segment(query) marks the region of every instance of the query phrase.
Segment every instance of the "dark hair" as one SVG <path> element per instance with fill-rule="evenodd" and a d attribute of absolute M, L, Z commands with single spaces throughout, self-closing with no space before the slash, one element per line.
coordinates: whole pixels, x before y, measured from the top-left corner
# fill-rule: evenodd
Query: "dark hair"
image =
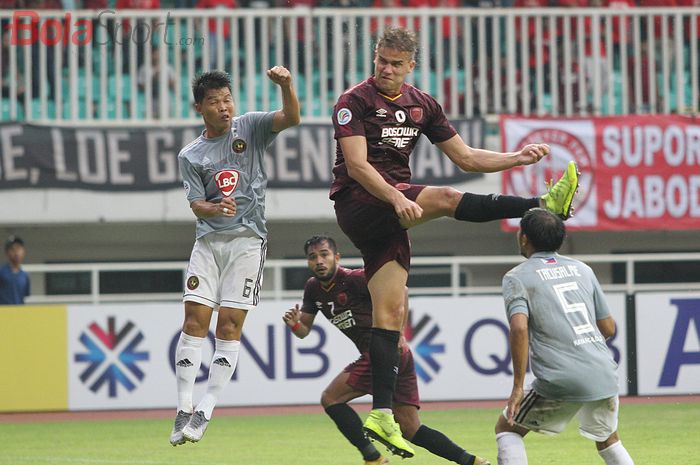
<path fill-rule="evenodd" d="M 520 224 L 521 231 L 527 238 L 529 242 L 537 252 L 542 251 L 557 251 L 561 246 L 566 235 L 566 231 L 564 223 L 562 219 L 553 213 L 543 208 L 532 208 L 525 213 L 521 219 Z"/>
<path fill-rule="evenodd" d="M 208 90 L 227 88 L 231 91 L 231 78 L 229 74 L 223 71 L 218 70 L 214 70 L 196 76 L 192 81 L 192 91 L 195 103 L 201 103 L 205 97 Z"/>
<path fill-rule="evenodd" d="M 308 253 L 308 249 L 313 246 L 320 244 L 324 242 L 327 242 L 334 255 L 337 251 L 337 246 L 335 241 L 332 237 L 325 235 L 315 235 L 310 238 L 304 243 L 304 254 L 307 255 Z"/>
<path fill-rule="evenodd" d="M 14 235 L 10 235 L 7 239 L 5 243 L 5 251 L 8 251 L 13 245 L 18 244 L 22 246 L 24 246 L 24 241 L 19 237 Z"/>
<path fill-rule="evenodd" d="M 415 33 L 407 29 L 398 27 L 388 27 L 383 32 L 376 45 L 376 49 L 383 48 L 387 48 L 397 50 L 403 52 L 410 52 L 414 59 L 418 48 L 417 39 Z"/>

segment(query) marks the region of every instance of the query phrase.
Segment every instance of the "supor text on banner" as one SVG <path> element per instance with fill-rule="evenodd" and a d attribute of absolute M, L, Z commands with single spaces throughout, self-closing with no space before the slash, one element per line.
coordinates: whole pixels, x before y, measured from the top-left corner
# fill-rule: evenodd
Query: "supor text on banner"
<path fill-rule="evenodd" d="M 514 150 L 525 143 L 542 142 L 550 144 L 552 151 L 549 159 L 532 166 L 519 168 L 503 174 L 503 188 L 506 193 L 518 195 L 540 195 L 544 188 L 544 181 L 559 176 L 568 160 L 575 160 L 581 172 L 579 193 L 574 203 L 576 214 L 566 225 L 572 229 L 612 230 L 697 229 L 700 225 L 700 119 L 674 115 L 632 115 L 634 116 L 563 119 L 529 119 L 505 116 L 501 118 L 502 141 L 504 150 Z M 503 223 L 510 229 L 518 226 L 515 219 Z"/>

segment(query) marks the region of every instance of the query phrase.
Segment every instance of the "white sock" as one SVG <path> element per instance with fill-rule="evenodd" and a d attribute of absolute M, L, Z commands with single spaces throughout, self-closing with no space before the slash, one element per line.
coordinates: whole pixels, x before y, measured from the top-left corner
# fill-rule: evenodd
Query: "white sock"
<path fill-rule="evenodd" d="M 633 460 L 625 448 L 619 440 L 605 449 L 599 451 L 599 454 L 603 459 L 607 465 L 634 465 Z"/>
<path fill-rule="evenodd" d="M 181 332 L 175 355 L 175 372 L 177 380 L 178 402 L 178 409 L 187 412 L 192 412 L 193 408 L 192 395 L 195 382 L 201 363 L 203 338 L 192 336 Z"/>
<path fill-rule="evenodd" d="M 216 338 L 215 352 L 213 356 L 209 371 L 209 376 L 206 393 L 196 408 L 197 411 L 203 411 L 207 419 L 210 419 L 218 397 L 229 382 L 236 368 L 240 346 L 240 341 L 234 340 L 229 341 Z"/>
<path fill-rule="evenodd" d="M 528 463 L 523 437 L 516 433 L 512 432 L 503 432 L 496 435 L 498 450 L 498 465 L 527 465 Z"/>

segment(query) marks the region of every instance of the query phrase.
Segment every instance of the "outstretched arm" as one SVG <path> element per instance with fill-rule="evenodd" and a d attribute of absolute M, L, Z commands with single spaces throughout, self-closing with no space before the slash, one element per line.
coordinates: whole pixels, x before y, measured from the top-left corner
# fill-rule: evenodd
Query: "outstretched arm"
<path fill-rule="evenodd" d="M 279 132 L 292 126 L 298 125 L 300 121 L 300 105 L 295 91 L 292 84 L 292 78 L 290 72 L 285 68 L 281 66 L 275 66 L 267 71 L 267 75 L 274 83 L 280 86 L 282 97 L 282 109 L 277 111 L 273 116 L 272 129 L 273 132 Z"/>
<path fill-rule="evenodd" d="M 486 173 L 502 171 L 517 166 L 533 164 L 537 162 L 543 157 L 550 153 L 550 147 L 546 144 L 529 144 L 525 146 L 518 152 L 498 152 L 482 149 L 477 149 L 467 146 L 459 135 L 456 135 L 446 141 L 438 143 L 435 145 L 448 156 L 453 163 L 465 171 Z"/>

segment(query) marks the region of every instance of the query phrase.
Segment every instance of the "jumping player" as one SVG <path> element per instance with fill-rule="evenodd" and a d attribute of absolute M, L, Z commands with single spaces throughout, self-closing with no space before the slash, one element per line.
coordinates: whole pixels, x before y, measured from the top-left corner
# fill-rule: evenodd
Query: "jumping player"
<path fill-rule="evenodd" d="M 578 185 L 576 165 L 571 161 L 561 179 L 542 197 L 528 199 L 510 196 L 463 193 L 451 187 L 412 185 L 409 158 L 421 134 L 425 135 L 462 170 L 478 172 L 497 172 L 517 166 L 535 163 L 551 151 L 546 144 L 530 144 L 513 153 L 501 153 L 468 147 L 447 120 L 442 108 L 431 96 L 405 83 L 405 78 L 415 68 L 416 36 L 404 28 L 387 28 L 381 36 L 374 51 L 374 75 L 345 92 L 338 100 L 333 113 L 337 149 L 333 183 L 330 190 L 339 226 L 362 254 L 373 307 L 373 320 L 369 348 L 373 378 L 373 408 L 364 425 L 367 434 L 384 443 L 403 456 L 411 456 L 414 452 L 404 440 L 392 415 L 392 399 L 399 357 L 396 351 L 405 312 L 404 291 L 410 266 L 410 245 L 406 229 L 433 219 L 446 216 L 464 221 L 481 222 L 521 216 L 530 208 L 542 206 L 565 218 L 569 218 L 573 197 Z"/>
<path fill-rule="evenodd" d="M 371 372 L 368 357 L 370 333 L 372 322 L 372 307 L 363 269 L 352 270 L 339 266 L 340 257 L 334 240 L 327 236 L 315 236 L 306 241 L 304 249 L 309 269 L 313 276 L 306 283 L 301 310 L 298 306 L 285 313 L 283 319 L 296 337 L 303 338 L 309 334 L 316 315 L 320 312 L 356 345 L 361 355 L 357 360 L 349 365 L 327 386 L 322 395 L 320 403 L 341 432 L 361 453 L 367 465 L 378 465 L 387 464 L 388 460 L 380 454 L 364 433 L 360 416 L 347 404 L 350 400 L 372 393 Z M 453 442 L 442 433 L 422 424 L 418 416 L 419 400 L 416 375 L 412 353 L 404 338 L 392 349 L 400 355 L 396 389 L 394 393 L 395 414 L 404 438 L 436 455 L 461 465 L 490 465 L 485 459 L 472 455 Z"/>
<path fill-rule="evenodd" d="M 280 65 L 267 70 L 268 78 L 281 88 L 282 109 L 271 112 L 252 112 L 236 117 L 229 74 L 221 71 L 208 72 L 194 78 L 192 88 L 196 111 L 202 115 L 205 128 L 199 137 L 182 149 L 178 159 L 187 199 L 196 218 L 196 237 L 186 275 L 184 298 L 185 318 L 175 355 L 178 399 L 177 413 L 170 439 L 172 445 L 199 441 L 205 432 L 218 397 L 228 383 L 236 367 L 243 324 L 248 311 L 254 309 L 258 303 L 267 244 L 264 210 L 267 179 L 264 164 L 264 152 L 280 131 L 300 123 L 300 109 L 289 71 Z M 197 406 L 193 409 L 192 391 L 201 362 L 203 342 L 207 336 L 213 311 L 218 310 L 215 350 L 210 366 L 206 392 Z"/>

